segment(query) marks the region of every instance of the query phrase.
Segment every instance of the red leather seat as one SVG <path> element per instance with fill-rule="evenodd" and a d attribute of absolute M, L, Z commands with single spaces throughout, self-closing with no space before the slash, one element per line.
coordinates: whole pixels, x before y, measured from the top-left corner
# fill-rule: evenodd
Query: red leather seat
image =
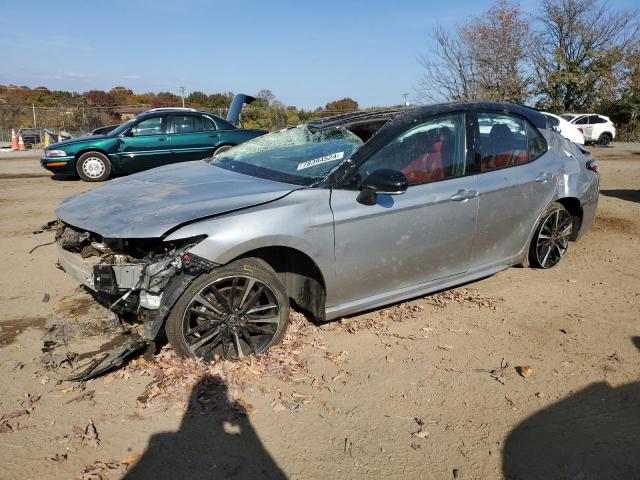
<path fill-rule="evenodd" d="M 513 134 L 507 125 L 501 124 L 495 124 L 490 131 L 488 150 L 487 154 L 483 155 L 481 162 L 481 169 L 485 170 L 528 162 L 528 153 L 527 149 L 520 150 L 512 149 L 515 142 Z"/>
<path fill-rule="evenodd" d="M 402 170 L 410 185 L 422 183 L 444 177 L 444 170 L 441 155 L 443 141 L 439 140 L 432 144 L 427 153 L 421 155 L 404 168 Z"/>

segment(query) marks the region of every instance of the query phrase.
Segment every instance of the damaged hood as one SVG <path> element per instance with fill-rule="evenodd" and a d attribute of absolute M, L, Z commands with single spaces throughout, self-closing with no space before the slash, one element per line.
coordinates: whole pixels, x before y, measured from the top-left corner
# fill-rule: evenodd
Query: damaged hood
<path fill-rule="evenodd" d="M 234 172 L 210 165 L 203 161 L 196 161 L 165 166 L 111 181 L 99 188 L 81 193 L 65 199 L 56 211 L 57 216 L 66 223 L 78 228 L 98 234 L 105 238 L 157 238 L 178 225 L 205 217 L 211 216 L 272 201 L 282 197 L 301 186 L 272 181 Z"/>

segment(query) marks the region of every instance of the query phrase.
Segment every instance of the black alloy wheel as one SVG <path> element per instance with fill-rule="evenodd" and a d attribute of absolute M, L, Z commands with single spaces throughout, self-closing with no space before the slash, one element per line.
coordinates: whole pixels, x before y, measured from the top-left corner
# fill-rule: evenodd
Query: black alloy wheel
<path fill-rule="evenodd" d="M 554 203 L 544 213 L 532 242 L 531 247 L 530 256 L 533 264 L 539 268 L 550 268 L 558 264 L 567 250 L 570 238 L 573 231 L 573 219 L 567 210 L 559 203 Z"/>
<path fill-rule="evenodd" d="M 166 330 L 169 340 L 180 355 L 212 360 L 216 355 L 227 359 L 241 358 L 251 354 L 259 354 L 280 341 L 287 327 L 289 311 L 288 297 L 275 273 L 266 263 L 255 259 L 246 259 L 228 265 L 198 279 L 185 292 L 175 305 L 167 322 Z"/>

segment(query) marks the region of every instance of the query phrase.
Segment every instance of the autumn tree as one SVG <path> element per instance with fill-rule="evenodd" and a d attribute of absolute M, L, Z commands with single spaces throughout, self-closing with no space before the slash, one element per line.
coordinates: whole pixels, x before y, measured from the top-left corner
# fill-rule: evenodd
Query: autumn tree
<path fill-rule="evenodd" d="M 539 104 L 555 111 L 578 111 L 591 108 L 595 105 L 605 103 L 620 96 L 619 87 L 624 84 L 625 63 L 638 44 L 638 12 L 622 11 L 612 11 L 606 3 L 595 0 L 544 0 L 542 6 L 542 13 L 536 17 L 536 33 L 531 42 L 530 53 L 535 71 L 537 92 L 539 96 Z"/>
<path fill-rule="evenodd" d="M 358 102 L 350 98 L 346 97 L 341 99 L 326 103 L 325 110 L 331 113 L 335 113 L 337 114 L 350 112 L 357 111 L 359 107 Z"/>
<path fill-rule="evenodd" d="M 418 86 L 418 95 L 422 101 L 454 101 L 476 99 L 496 101 L 522 102 L 527 98 L 529 79 L 527 74 L 525 44 L 528 34 L 528 24 L 518 5 L 505 0 L 497 0 L 486 14 L 457 25 L 450 31 L 436 25 L 432 33 L 433 47 L 430 52 L 420 57 L 419 61 L 423 68 L 423 77 Z"/>

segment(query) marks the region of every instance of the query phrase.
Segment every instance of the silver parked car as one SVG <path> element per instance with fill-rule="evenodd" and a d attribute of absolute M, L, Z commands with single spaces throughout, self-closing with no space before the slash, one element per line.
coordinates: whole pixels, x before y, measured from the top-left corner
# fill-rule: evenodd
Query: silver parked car
<path fill-rule="evenodd" d="M 178 354 L 208 359 L 214 356 L 236 357 L 261 352 L 280 340 L 286 331 L 291 303 L 319 320 L 329 320 L 472 281 L 520 263 L 548 269 L 560 262 L 571 240 L 576 240 L 594 223 L 599 184 L 596 161 L 579 146 L 546 129 L 546 119 L 540 112 L 521 106 L 491 103 L 455 103 L 400 110 L 350 114 L 278 131 L 244 143 L 207 160 L 166 166 L 117 180 L 65 200 L 57 211 L 59 263 L 66 272 L 90 289 L 111 299 L 113 310 L 133 313 L 145 324 L 144 340 L 156 340 L 164 331 Z"/>

